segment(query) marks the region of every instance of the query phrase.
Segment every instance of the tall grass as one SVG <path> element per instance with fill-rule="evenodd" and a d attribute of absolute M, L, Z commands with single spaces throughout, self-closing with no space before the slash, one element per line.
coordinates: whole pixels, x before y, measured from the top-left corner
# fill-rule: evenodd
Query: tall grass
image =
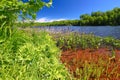
<path fill-rule="evenodd" d="M 52 38 L 48 33 L 44 32 L 37 33 L 33 31 L 32 32 L 14 29 L 11 34 L 10 36 L 8 33 L 9 37 L 4 37 L 7 35 L 3 35 L 1 29 L 0 32 L 1 36 L 0 37 L 0 80 L 72 80 L 73 78 L 73 76 L 69 74 L 65 67 L 60 61 L 59 59 L 60 55 L 60 50 L 56 47 L 55 43 L 56 44 L 52 39 Z M 74 49 L 80 48 L 84 49 L 89 48 L 98 48 L 102 45 L 109 45 L 117 47 L 119 47 L 119 40 L 112 39 L 112 41 L 111 42 L 111 38 L 105 38 L 97 37 L 93 35 L 89 35 L 81 34 L 83 35 L 74 34 L 70 34 L 70 36 L 64 36 L 56 39 L 57 41 L 57 46 L 58 44 L 59 48 L 70 49 L 76 48 Z M 94 68 L 97 64 L 91 64 L 85 63 L 84 65 L 84 69 L 82 69 L 75 72 L 80 76 L 80 80 L 86 79 L 87 80 L 92 73 L 94 73 L 94 75 L 96 78 L 100 77 L 99 75 L 103 72 L 103 68 L 102 67 Z M 99 71 L 100 71 L 98 74 L 96 73 Z"/>
<path fill-rule="evenodd" d="M 8 38 L 5 39 L 3 36 L 0 36 L 0 80 L 68 80 L 70 79 L 68 71 L 65 68 L 61 63 L 59 59 L 60 53 L 59 55 L 60 51 L 56 46 L 55 43 L 51 38 L 46 32 L 42 32 L 38 33 L 32 32 L 30 33 L 22 31 L 17 30 L 13 30 L 13 34 Z M 2 33 L 1 31 L 0 33 Z"/>
<path fill-rule="evenodd" d="M 111 37 L 107 37 L 103 38 L 98 36 L 96 36 L 92 34 L 86 34 L 82 33 L 84 34 L 74 33 L 67 33 L 69 34 L 60 35 L 62 34 L 57 34 L 57 36 L 60 36 L 54 39 L 55 40 L 58 42 L 56 43 L 59 48 L 64 50 L 71 49 L 87 49 L 85 48 L 97 49 L 101 47 L 105 47 L 114 48 L 120 49 L 120 40 L 119 39 L 115 39 Z M 56 37 L 55 34 L 54 37 Z"/>
<path fill-rule="evenodd" d="M 72 74 L 75 78 L 75 80 L 115 80 L 120 79 L 120 74 L 119 69 L 120 65 L 119 64 L 120 60 L 116 55 L 117 53 L 113 50 L 116 49 L 120 49 L 120 41 L 119 39 L 115 39 L 111 37 L 104 37 L 104 38 L 96 36 L 92 34 L 83 34 L 73 33 L 69 33 L 67 34 L 63 34 L 57 35 L 57 38 L 54 34 L 55 39 L 57 42 L 57 46 L 63 50 L 68 50 L 62 53 L 66 54 L 67 56 L 68 54 L 68 58 L 65 56 L 68 60 L 65 61 L 67 67 L 72 71 L 71 67 L 72 69 L 73 67 L 73 72 L 71 72 Z M 100 53 L 96 53 L 98 52 L 92 53 L 92 52 L 98 50 L 100 49 L 98 48 L 107 49 L 106 54 L 102 52 Z M 86 54 L 79 52 L 77 53 L 77 49 L 82 51 L 83 49 L 87 49 L 87 48 L 93 51 L 91 52 L 88 51 L 86 50 Z M 78 58 L 79 57 L 77 55 L 83 56 Z M 89 55 L 91 56 L 87 57 L 87 55 L 91 54 Z M 84 57 L 86 57 L 87 59 L 86 61 Z M 96 55 L 92 57 L 91 55 Z M 71 53 L 69 56 L 68 53 Z M 74 54 L 75 52 L 76 54 L 76 55 Z M 71 51 L 74 50 L 76 51 Z M 109 51 L 109 55 L 108 53 Z M 75 72 L 74 70 L 75 68 Z M 78 62 L 77 60 L 78 59 Z M 87 53 L 88 52 L 88 54 Z"/>

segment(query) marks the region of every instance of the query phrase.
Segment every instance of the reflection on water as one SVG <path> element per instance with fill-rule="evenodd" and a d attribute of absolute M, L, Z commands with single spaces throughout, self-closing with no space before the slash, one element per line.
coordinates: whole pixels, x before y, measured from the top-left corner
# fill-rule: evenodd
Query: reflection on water
<path fill-rule="evenodd" d="M 120 40 L 120 26 L 115 27 L 105 26 L 93 26 L 95 27 L 91 26 L 53 26 L 51 27 L 35 27 L 33 28 L 37 28 L 41 30 L 45 30 L 51 32 L 63 32 L 61 33 L 68 32 L 76 32 L 85 33 L 89 34 L 87 33 L 92 33 L 98 36 L 103 36 L 101 37 L 110 36 L 117 38 L 119 38 Z"/>

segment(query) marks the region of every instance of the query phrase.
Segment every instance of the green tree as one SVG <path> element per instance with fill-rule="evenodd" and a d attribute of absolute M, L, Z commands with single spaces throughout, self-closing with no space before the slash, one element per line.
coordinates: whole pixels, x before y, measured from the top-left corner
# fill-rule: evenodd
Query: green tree
<path fill-rule="evenodd" d="M 80 19 L 83 20 L 89 19 L 87 18 L 91 16 L 88 14 L 84 14 L 80 16 Z"/>
<path fill-rule="evenodd" d="M 120 8 L 113 8 L 115 9 L 104 12 L 96 11 L 98 12 L 92 12 L 91 15 L 85 14 L 80 16 L 80 25 L 90 25 L 95 26 L 108 25 L 113 25 L 111 26 L 116 25 L 120 25 Z"/>
<path fill-rule="evenodd" d="M 17 30 L 13 29 L 11 37 L 10 34 L 9 34 L 12 29 L 14 23 L 17 19 L 20 16 L 24 18 L 28 16 L 30 17 L 31 16 L 34 20 L 35 16 L 35 12 L 36 12 L 44 6 L 50 6 L 52 2 L 52 0 L 51 0 L 47 3 L 46 3 L 41 0 L 1 0 L 3 1 L 0 0 L 0 80 L 71 80 L 69 79 L 68 78 L 68 73 L 64 66 L 61 64 L 58 58 L 59 58 L 59 54 L 60 52 L 58 48 L 56 47 L 55 43 L 47 33 L 43 32 L 41 33 L 29 32 L 21 30 Z M 5 36 L 2 35 L 6 34 L 5 35 Z M 28 1 L 26 2 L 23 1 Z"/>
<path fill-rule="evenodd" d="M 97 16 L 95 17 L 99 16 L 102 16 L 103 14 L 103 13 L 99 11 L 97 12 L 92 12 L 91 16 Z"/>
<path fill-rule="evenodd" d="M 48 2 L 47 3 L 41 0 L 0 0 L 0 29 L 1 27 L 0 32 L 1 30 L 0 35 L 6 34 L 10 34 L 6 36 L 10 36 L 11 32 L 11 27 L 13 27 L 14 23 L 17 21 L 18 17 L 24 18 L 24 19 L 28 17 L 34 19 L 36 18 L 36 12 L 41 9 L 42 9 L 43 6 L 47 6 L 48 7 L 52 4 L 52 0 L 51 0 Z"/>

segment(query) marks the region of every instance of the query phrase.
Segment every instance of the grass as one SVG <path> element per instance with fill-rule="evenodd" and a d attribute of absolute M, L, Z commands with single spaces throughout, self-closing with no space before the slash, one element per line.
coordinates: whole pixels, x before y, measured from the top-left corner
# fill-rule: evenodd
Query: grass
<path fill-rule="evenodd" d="M 51 35 L 54 37 L 51 37 L 48 33 L 44 32 L 39 32 L 19 30 L 13 30 L 11 35 L 8 35 L 9 37 L 6 38 L 7 35 L 3 34 L 2 35 L 2 30 L 0 30 L 0 35 L 1 33 L 0 40 L 0 80 L 27 80 L 76 80 L 88 80 L 94 78 L 94 79 L 98 79 L 105 76 L 101 75 L 104 73 L 107 77 L 108 79 L 112 79 L 113 77 L 110 77 L 114 74 L 115 75 L 114 77 L 119 78 L 120 76 L 120 74 L 117 72 L 119 65 L 116 65 L 116 63 L 111 62 L 116 54 L 114 51 L 114 49 L 119 49 L 120 47 L 120 41 L 110 37 L 107 37 L 103 38 L 95 36 L 92 34 L 81 34 L 75 33 L 63 34 Z M 61 63 L 60 59 L 61 53 L 60 49 L 64 51 L 66 50 L 70 50 L 71 49 L 75 51 L 79 49 L 81 50 L 92 49 L 97 50 L 102 47 L 105 47 L 111 49 L 112 51 L 111 55 L 113 55 L 110 58 L 106 57 L 107 58 L 106 62 L 105 60 L 101 60 L 103 59 L 101 55 L 98 60 L 97 59 L 98 63 L 95 63 L 92 59 L 87 61 L 81 61 L 77 62 L 77 65 L 81 65 L 81 67 L 77 67 L 77 68 L 73 74 L 74 75 L 70 74 L 70 71 Z M 75 61 L 75 59 L 72 60 L 70 64 L 71 64 L 72 66 Z M 112 70 L 110 69 L 111 67 L 112 69 Z M 55 41 L 52 40 L 54 39 Z M 91 58 L 93 57 L 88 57 Z"/>
<path fill-rule="evenodd" d="M 115 51 L 115 57 L 111 56 L 111 52 L 106 49 L 99 49 L 95 51 L 92 51 L 91 53 L 91 49 L 86 49 L 84 50 L 71 51 L 69 50 L 70 51 L 65 51 L 62 53 L 61 60 L 69 70 L 72 76 L 74 76 L 74 79 L 77 80 L 107 80 L 105 79 L 112 80 L 116 80 L 120 79 L 120 56 L 119 52 Z M 103 50 L 104 52 L 101 51 Z"/>
<path fill-rule="evenodd" d="M 106 37 L 104 38 L 96 36 L 92 34 L 85 34 L 74 33 L 70 33 L 66 34 L 62 35 L 64 34 L 57 34 L 57 36 L 60 36 L 56 38 L 56 36 L 54 36 L 55 38 L 54 39 L 58 42 L 56 44 L 59 48 L 63 50 L 74 49 L 87 49 L 85 48 L 97 49 L 101 47 L 107 47 L 111 49 L 114 48 L 120 49 L 120 40 L 119 39 L 115 39 L 111 37 Z"/>
<path fill-rule="evenodd" d="M 60 50 L 56 47 L 55 43 L 51 38 L 46 32 L 42 32 L 38 33 L 34 32 L 29 33 L 24 31 L 16 30 L 14 30 L 12 35 L 10 37 L 6 38 L 5 38 L 2 36 L 0 36 L 0 80 L 60 80 L 68 80 L 70 77 L 68 72 L 64 66 L 65 65 L 62 65 L 59 59 L 60 54 Z"/>
<path fill-rule="evenodd" d="M 120 79 L 120 69 L 119 71 L 120 64 L 119 66 L 120 60 L 120 54 L 115 52 L 114 50 L 119 49 L 120 49 L 120 41 L 119 39 L 115 39 L 111 37 L 106 37 L 102 38 L 102 37 L 95 36 L 92 34 L 87 34 L 71 33 L 67 33 L 65 34 L 57 34 L 57 36 L 54 35 L 54 40 L 58 41 L 57 42 L 56 45 L 62 50 L 65 56 L 62 56 L 62 58 L 66 58 L 63 61 L 67 67 L 70 71 L 72 76 L 74 76 L 74 79 L 77 80 L 99 80 L 103 79 L 114 80 Z M 96 53 L 97 49 L 98 50 L 101 49 L 106 49 L 105 52 L 102 52 Z M 84 52 L 81 52 L 77 53 L 76 51 L 80 51 L 79 50 Z M 92 51 L 87 51 L 88 48 L 89 49 Z M 66 51 L 71 51 L 67 53 L 66 52 Z M 86 54 L 84 54 L 84 53 L 86 50 Z M 95 55 L 96 56 L 91 56 L 91 55 Z M 79 57 L 80 56 L 82 57 Z"/>

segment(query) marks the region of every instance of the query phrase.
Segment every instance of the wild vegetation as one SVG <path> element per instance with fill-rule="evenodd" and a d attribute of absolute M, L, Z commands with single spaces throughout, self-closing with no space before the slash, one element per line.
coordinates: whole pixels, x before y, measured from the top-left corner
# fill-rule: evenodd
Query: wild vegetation
<path fill-rule="evenodd" d="M 81 23 L 78 23 L 81 21 L 77 20 L 62 20 L 64 21 L 59 21 L 47 22 L 43 23 L 37 22 L 23 22 L 25 23 L 22 22 L 16 23 L 17 26 L 22 27 L 27 27 L 40 26 L 77 26 Z"/>
<path fill-rule="evenodd" d="M 111 48 L 115 49 L 113 48 L 118 49 L 120 49 L 120 40 L 119 39 L 115 39 L 111 37 L 103 37 L 105 38 L 97 36 L 96 36 L 92 34 L 87 34 L 81 33 L 83 34 L 78 33 L 74 33 L 60 34 L 58 32 L 57 37 L 55 36 L 53 36 L 57 38 L 53 38 L 58 42 L 56 44 L 59 48 L 64 50 L 75 49 L 75 50 L 78 49 L 84 49 L 89 48 L 94 49 L 98 49 L 102 47 L 106 47 L 107 49 L 107 47 L 111 49 Z"/>
<path fill-rule="evenodd" d="M 114 9 L 109 11 L 103 12 L 99 11 L 97 12 L 93 12 L 90 14 L 85 14 L 80 16 L 80 25 L 85 26 L 91 25 L 92 26 L 104 26 L 108 25 L 112 26 L 116 26 L 120 25 L 120 8 L 114 8 Z"/>
<path fill-rule="evenodd" d="M 120 8 L 114 8 L 114 9 L 109 11 L 103 12 L 99 11 L 95 12 L 93 12 L 90 14 L 84 14 L 80 16 L 80 20 L 66 20 L 60 21 L 48 22 L 44 23 L 36 22 L 30 22 L 32 23 L 28 22 L 30 23 L 26 22 L 22 23 L 22 22 L 17 23 L 18 26 L 25 27 L 40 26 L 71 26 L 69 25 L 76 26 L 109 26 L 107 25 L 112 26 L 116 26 L 120 25 Z"/>
<path fill-rule="evenodd" d="M 69 80 L 70 77 L 67 70 L 66 69 L 61 63 L 59 59 L 60 54 L 60 50 L 56 47 L 55 43 L 47 33 L 43 32 L 39 33 L 31 32 L 30 33 L 25 31 L 19 30 L 15 28 L 14 23 L 17 19 L 19 15 L 20 16 L 25 19 L 28 15 L 35 19 L 35 14 L 33 14 L 44 6 L 49 6 L 52 4 L 52 0 L 51 0 L 47 3 L 44 2 L 40 0 L 31 0 L 24 2 L 24 0 L 1 0 L 0 3 L 0 80 L 60 80 L 58 79 L 65 80 Z"/>
<path fill-rule="evenodd" d="M 115 80 L 120 79 L 120 64 L 119 66 L 120 60 L 120 40 L 115 39 L 111 37 L 106 37 L 102 38 L 102 37 L 95 36 L 92 34 L 87 34 L 71 33 L 67 33 L 65 34 L 54 36 L 56 38 L 53 38 L 57 41 L 56 45 L 62 50 L 61 60 L 68 69 L 70 71 L 71 75 L 73 75 L 75 80 L 95 80 L 95 79 L 99 80 L 103 79 L 104 80 L 108 79 L 109 80 Z"/>
<path fill-rule="evenodd" d="M 33 31 L 20 30 L 17 28 L 15 28 L 15 23 L 19 17 L 23 19 L 30 18 L 35 19 L 36 15 L 35 13 L 39 10 L 44 6 L 48 6 L 48 7 L 52 4 L 52 0 L 48 1 L 47 3 L 40 0 L 28 0 L 30 1 L 22 0 L 11 0 L 7 1 L 5 0 L 1 0 L 0 3 L 0 80 L 77 80 L 75 79 L 80 80 L 99 79 L 103 78 L 108 79 L 120 79 L 120 50 L 119 52 L 120 44 L 120 40 L 115 39 L 110 37 L 103 38 L 95 36 L 91 34 L 88 35 L 84 34 L 71 33 L 69 34 L 64 34 L 51 37 L 48 33 L 44 32 L 40 32 L 40 33 Z M 75 19 L 75 22 L 68 21 L 64 21 L 59 24 L 59 22 L 54 22 L 54 25 L 75 25 L 79 23 L 79 21 Z M 67 50 L 71 50 L 68 53 Z M 51 23 L 47 26 L 52 25 Z M 47 24 L 43 24 L 44 26 Z M 98 49 L 102 49 L 102 51 L 100 50 Z M 75 56 L 70 56 L 73 55 Z"/>
<path fill-rule="evenodd" d="M 60 55 L 60 50 L 56 47 L 55 43 L 48 34 L 44 32 L 38 33 L 33 33 L 35 32 L 28 34 L 27 32 L 19 31 L 14 31 L 14 34 L 9 39 L 5 40 L 5 41 L 1 39 L 0 46 L 0 79 L 3 80 L 21 80 L 25 79 L 32 80 L 50 80 L 59 79 L 66 80 L 70 78 L 68 73 L 64 66 L 61 63 L 59 59 Z"/>
<path fill-rule="evenodd" d="M 61 60 L 70 71 L 70 72 L 75 78 L 75 80 L 119 80 L 120 78 L 120 51 L 117 50 L 113 51 L 108 50 L 110 49 L 103 48 L 99 48 L 101 49 L 91 50 L 93 49 L 78 50 L 74 51 L 68 50 L 70 51 L 65 51 L 62 53 Z"/>

